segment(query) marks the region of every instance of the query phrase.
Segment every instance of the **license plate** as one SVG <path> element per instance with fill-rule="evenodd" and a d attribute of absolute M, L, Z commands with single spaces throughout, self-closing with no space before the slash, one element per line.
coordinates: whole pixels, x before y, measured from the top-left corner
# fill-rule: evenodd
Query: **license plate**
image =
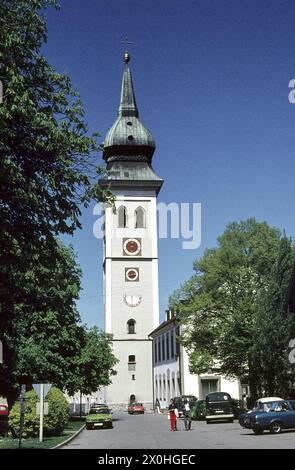
<path fill-rule="evenodd" d="M 221 410 L 216 410 L 216 413 L 223 413 L 223 411 Z"/>
<path fill-rule="evenodd" d="M 101 426 L 104 424 L 102 423 L 94 423 L 94 426 Z"/>

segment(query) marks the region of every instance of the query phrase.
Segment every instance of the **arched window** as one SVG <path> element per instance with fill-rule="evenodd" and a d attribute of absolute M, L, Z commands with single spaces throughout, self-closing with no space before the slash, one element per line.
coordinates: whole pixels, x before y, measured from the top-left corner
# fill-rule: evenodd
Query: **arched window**
<path fill-rule="evenodd" d="M 127 326 L 127 333 L 130 334 L 134 334 L 137 332 L 135 331 L 136 321 L 134 319 L 130 319 L 129 321 L 128 319 Z"/>
<path fill-rule="evenodd" d="M 136 364 L 135 355 L 129 355 L 128 358 L 128 370 L 131 371 L 135 371 L 136 367 Z"/>
<path fill-rule="evenodd" d="M 146 221 L 145 218 L 145 212 L 143 208 L 142 207 L 138 207 L 135 211 L 135 228 L 145 228 Z"/>
<path fill-rule="evenodd" d="M 127 226 L 127 210 L 125 206 L 120 206 L 118 210 L 118 227 L 121 228 L 126 228 Z"/>

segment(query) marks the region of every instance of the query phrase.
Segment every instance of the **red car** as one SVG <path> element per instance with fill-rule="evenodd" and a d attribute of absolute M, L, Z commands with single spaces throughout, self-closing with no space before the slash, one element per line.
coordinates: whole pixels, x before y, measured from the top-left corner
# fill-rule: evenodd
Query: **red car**
<path fill-rule="evenodd" d="M 0 404 L 0 416 L 8 416 L 8 406 L 4 404 Z"/>
<path fill-rule="evenodd" d="M 8 429 L 8 406 L 5 404 L 0 404 L 0 435 L 7 435 Z"/>
<path fill-rule="evenodd" d="M 143 404 L 142 406 L 142 403 L 131 403 L 128 407 L 128 413 L 131 414 L 144 414 L 144 410 L 145 411 Z"/>

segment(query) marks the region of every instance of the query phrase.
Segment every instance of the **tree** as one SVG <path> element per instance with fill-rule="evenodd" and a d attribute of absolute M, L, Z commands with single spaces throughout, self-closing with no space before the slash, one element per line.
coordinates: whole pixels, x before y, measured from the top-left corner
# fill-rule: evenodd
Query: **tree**
<path fill-rule="evenodd" d="M 116 374 L 116 372 L 113 368 L 118 361 L 113 355 L 111 345 L 112 336 L 101 331 L 96 327 L 89 329 L 85 329 L 85 334 L 84 343 L 81 351 L 76 359 L 76 368 L 72 383 L 68 381 L 67 388 L 68 394 L 73 394 L 79 390 L 82 394 L 90 394 L 96 391 L 102 386 L 108 386 L 111 382 L 111 376 Z"/>
<path fill-rule="evenodd" d="M 97 177 L 102 171 L 96 164 L 96 155 L 100 148 L 97 134 L 89 135 L 81 102 L 68 77 L 60 74 L 47 62 L 40 49 L 47 40 L 46 23 L 41 15 L 42 9 L 50 5 L 57 6 L 56 0 L 1 0 L 0 5 L 0 78 L 4 86 L 4 99 L 0 106 L 0 312 L 0 339 L 3 343 L 5 365 L 0 367 L 0 392 L 15 398 L 16 386 L 21 380 L 28 381 L 47 376 L 55 383 L 61 384 L 63 375 L 67 376 L 71 373 L 70 360 L 77 353 L 83 339 L 83 328 L 76 325 L 79 320 L 74 304 L 77 298 L 79 285 L 77 268 L 55 238 L 60 234 L 72 234 L 80 225 L 81 207 L 88 205 L 92 197 L 98 200 L 111 200 L 110 192 L 101 190 L 97 184 Z M 65 291 L 58 285 L 56 275 Z"/>
<path fill-rule="evenodd" d="M 88 330 L 80 324 L 80 317 L 76 307 L 76 301 L 79 296 L 81 271 L 76 262 L 72 248 L 66 247 L 59 242 L 59 251 L 54 258 L 53 252 L 47 253 L 35 254 L 23 278 L 24 283 L 21 295 L 14 307 L 13 322 L 5 332 L 5 343 L 7 347 L 4 364 L 0 365 L 0 393 L 8 397 L 10 404 L 14 402 L 20 384 L 32 385 L 33 383 L 46 382 L 52 383 L 64 391 L 74 393 L 81 389 L 85 393 L 95 392 L 100 385 L 108 385 L 116 360 L 111 351 L 111 336 L 101 333 L 95 328 Z M 43 259 L 48 259 L 47 265 Z M 28 294 L 23 296 L 23 290 Z"/>
<path fill-rule="evenodd" d="M 261 291 L 260 297 L 258 301 L 255 322 L 253 344 L 253 354 L 259 371 L 260 385 L 268 396 L 280 396 L 287 397 L 290 389 L 290 381 L 294 382 L 294 372 L 288 358 L 288 346 L 290 339 L 294 338 L 295 334 L 295 319 L 294 315 L 286 314 L 284 310 L 284 306 L 295 262 L 294 251 L 291 240 L 284 236 L 280 241 L 279 254 L 271 272 L 270 282 L 267 289 Z"/>
<path fill-rule="evenodd" d="M 245 377 L 249 382 L 251 393 L 254 398 L 257 394 L 258 372 L 253 347 L 253 339 L 255 334 L 257 301 L 260 291 L 268 286 L 270 282 L 270 272 L 277 259 L 280 243 L 280 233 L 277 229 L 269 227 L 266 223 L 258 223 L 253 218 L 239 223 L 235 222 L 228 225 L 223 235 L 218 238 L 218 248 L 207 250 L 202 258 L 194 263 L 195 275 L 173 294 L 170 300 L 170 307 L 179 311 L 180 319 L 186 326 L 186 332 L 183 336 L 182 340 L 189 353 L 191 370 L 195 373 L 201 373 L 211 369 L 230 377 Z"/>
<path fill-rule="evenodd" d="M 30 384 L 41 381 L 54 383 L 62 389 L 67 378 L 74 373 L 75 360 L 84 339 L 84 330 L 78 323 L 80 319 L 75 303 L 79 295 L 81 270 L 77 265 L 72 249 L 58 243 L 58 250 L 48 252 L 44 249 L 41 253 L 35 252 L 29 261 L 26 257 L 20 278 L 22 283 L 22 288 L 13 293 L 14 304 L 12 310 L 12 316 L 4 332 L 5 349 L 4 364 L 0 365 L 0 393 L 13 402 L 18 391 L 19 383 Z"/>

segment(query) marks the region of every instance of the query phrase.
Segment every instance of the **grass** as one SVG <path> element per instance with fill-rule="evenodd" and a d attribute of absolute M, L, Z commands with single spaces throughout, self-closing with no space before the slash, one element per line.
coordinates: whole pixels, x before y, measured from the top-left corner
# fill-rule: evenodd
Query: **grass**
<path fill-rule="evenodd" d="M 80 429 L 86 422 L 82 420 L 70 420 L 67 426 L 64 430 L 62 436 L 44 437 L 42 443 L 40 443 L 38 438 L 34 438 L 22 439 L 22 443 L 21 447 L 26 449 L 39 448 L 48 449 L 54 447 L 68 439 L 72 435 Z M 0 438 L 0 449 L 17 449 L 19 445 L 18 439 L 8 438 Z"/>

